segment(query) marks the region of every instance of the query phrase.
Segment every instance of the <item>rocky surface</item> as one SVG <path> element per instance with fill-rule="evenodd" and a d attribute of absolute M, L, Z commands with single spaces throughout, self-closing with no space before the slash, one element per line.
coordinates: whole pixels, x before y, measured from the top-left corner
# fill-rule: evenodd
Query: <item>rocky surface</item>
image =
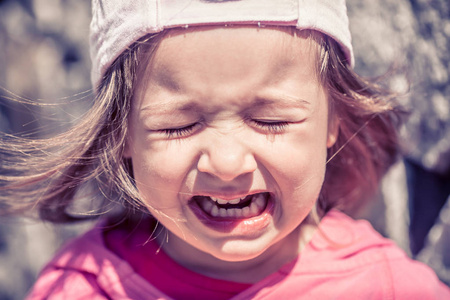
<path fill-rule="evenodd" d="M 442 230 L 449 224 L 442 221 L 450 218 L 448 206 L 450 186 L 450 2 L 446 0 L 389 0 L 367 1 L 347 0 L 356 57 L 356 71 L 367 76 L 379 75 L 391 70 L 394 75 L 390 81 L 391 87 L 400 92 L 409 91 L 399 99 L 410 110 L 410 115 L 402 131 L 405 161 L 391 170 L 383 183 L 380 200 L 364 215 L 384 234 L 392 238 L 409 253 L 432 265 L 442 280 L 450 284 L 450 264 L 447 252 L 450 238 L 448 230 Z M 434 224 L 436 220 L 440 220 L 436 224 L 429 235 L 429 230 Z M 447 201 L 447 209 L 440 209 Z"/>
<path fill-rule="evenodd" d="M 408 122 L 403 131 L 406 155 L 413 160 L 428 169 L 443 174 L 448 174 L 450 166 L 450 50 L 450 3 L 446 0 L 403 0 L 395 1 L 391 0 L 367 1 L 349 0 L 348 7 L 356 55 L 356 70 L 363 74 L 371 76 L 385 72 L 391 67 L 404 69 L 404 75 L 398 75 L 392 82 L 393 87 L 403 92 L 409 80 L 410 86 L 410 91 L 402 100 L 410 109 L 411 113 Z"/>
<path fill-rule="evenodd" d="M 448 0 L 386 0 L 370 1 L 348 0 L 349 13 L 356 57 L 356 70 L 366 76 L 381 75 L 392 67 L 396 72 L 389 84 L 395 89 L 403 93 L 410 86 L 410 92 L 401 97 L 401 101 L 411 109 L 411 115 L 403 131 L 406 158 L 427 170 L 448 179 L 450 166 L 450 47 L 450 4 Z M 24 132 L 40 135 L 60 130 L 55 124 L 61 123 L 68 125 L 82 113 L 88 105 L 90 94 L 88 42 L 87 38 L 90 13 L 89 0 L 70 1 L 60 0 L 0 0 L 0 98 L 0 127 L 3 131 Z M 16 220 L 0 220 L 0 299 L 21 299 L 42 265 L 51 255 L 62 240 L 75 234 L 79 229 L 55 229 L 47 225 L 40 225 Z M 51 105 L 45 109 L 15 104 L 5 101 L 7 97 L 34 99 Z M 393 215 L 400 219 L 387 222 L 408 222 L 408 213 L 401 202 Z M 405 231 L 394 233 L 383 222 L 375 226 L 388 235 L 397 234 L 406 235 Z M 387 220 L 372 211 L 372 220 Z M 71 102 L 70 106 L 54 105 L 65 101 Z M 381 203 L 380 215 L 387 211 Z M 395 181 L 405 176 L 394 175 Z M 404 192 L 398 198 L 407 197 Z"/>

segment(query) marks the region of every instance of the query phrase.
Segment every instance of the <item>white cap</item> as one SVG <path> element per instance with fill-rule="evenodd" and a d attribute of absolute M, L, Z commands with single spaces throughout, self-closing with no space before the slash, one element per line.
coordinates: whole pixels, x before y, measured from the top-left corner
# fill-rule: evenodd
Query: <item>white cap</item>
<path fill-rule="evenodd" d="M 150 33 L 160 32 L 167 28 L 182 27 L 193 25 L 233 24 L 244 24 L 290 26 L 294 26 L 299 29 L 314 29 L 331 37 L 339 43 L 349 63 L 353 67 L 354 61 L 345 0 L 92 0 L 92 10 L 93 14 L 90 31 L 91 56 L 93 65 L 91 75 L 92 84 L 96 87 L 114 60 L 128 47 L 140 38 Z"/>

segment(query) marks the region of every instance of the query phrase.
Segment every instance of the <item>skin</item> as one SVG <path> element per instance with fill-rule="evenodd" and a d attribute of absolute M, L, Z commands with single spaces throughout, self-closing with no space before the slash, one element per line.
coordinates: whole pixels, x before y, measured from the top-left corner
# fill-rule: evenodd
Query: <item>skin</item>
<path fill-rule="evenodd" d="M 328 125 L 329 120 L 327 95 L 318 79 L 316 68 L 316 43 L 299 33 L 295 35 L 288 29 L 245 27 L 201 27 L 194 29 L 172 29 L 162 41 L 146 67 L 145 74 L 137 88 L 129 121 L 129 134 L 125 155 L 132 159 L 134 174 L 139 192 L 153 214 L 168 232 L 158 235 L 158 240 L 165 252 L 180 264 L 192 270 L 214 278 L 253 283 L 272 273 L 296 257 L 311 237 L 316 227 L 307 217 L 316 202 L 323 182 L 326 163 L 326 150 L 334 144 L 337 130 Z M 270 207 L 259 216 L 251 219 L 242 218 L 228 222 L 218 217 L 213 227 L 201 221 L 195 211 L 194 194 L 230 200 L 259 192 L 270 192 Z M 216 227 L 223 221 L 229 225 L 224 231 Z"/>

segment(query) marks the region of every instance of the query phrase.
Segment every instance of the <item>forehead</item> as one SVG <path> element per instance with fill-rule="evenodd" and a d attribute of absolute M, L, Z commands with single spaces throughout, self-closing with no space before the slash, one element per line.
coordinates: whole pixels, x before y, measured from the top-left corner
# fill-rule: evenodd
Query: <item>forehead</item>
<path fill-rule="evenodd" d="M 292 85 L 292 82 L 302 82 L 306 85 L 311 84 L 316 85 L 318 81 L 317 66 L 318 45 L 311 31 L 299 31 L 294 28 L 286 27 L 269 27 L 261 28 L 254 26 L 241 26 L 231 27 L 204 26 L 185 29 L 170 29 L 161 40 L 157 48 L 152 54 L 147 65 L 137 94 L 145 93 L 144 98 L 148 99 L 147 95 L 159 91 L 161 87 L 166 91 L 181 94 L 185 92 L 192 96 L 204 94 L 224 95 L 239 91 L 245 92 L 252 91 L 251 87 L 273 87 L 277 85 Z M 289 87 L 283 90 L 289 91 Z M 241 93 L 242 98 L 246 97 Z"/>
<path fill-rule="evenodd" d="M 205 48 L 221 53 L 224 59 L 230 59 L 235 58 L 239 55 L 252 54 L 252 58 L 257 58 L 263 60 L 270 58 L 275 52 L 282 56 L 294 58 L 292 54 L 301 55 L 305 55 L 311 49 L 311 31 L 305 31 L 301 32 L 291 27 L 267 27 L 261 28 L 253 26 L 221 27 L 213 26 L 205 26 L 186 29 L 172 29 L 168 33 L 162 40 L 160 46 L 159 54 L 166 53 L 175 47 L 177 48 L 176 53 L 181 53 L 185 56 L 192 57 L 198 55 L 201 50 Z M 173 51 L 170 55 L 174 55 Z"/>
<path fill-rule="evenodd" d="M 254 26 L 236 26 L 232 27 L 216 26 L 200 26 L 187 29 L 181 28 L 169 29 L 159 43 L 157 50 L 151 53 L 150 66 L 162 72 L 167 71 L 177 72 L 195 65 L 196 67 L 208 65 L 221 66 L 226 66 L 230 63 L 239 64 L 243 70 L 257 59 L 262 63 L 271 62 L 278 64 L 278 69 L 282 70 L 296 60 L 311 61 L 315 67 L 317 60 L 318 47 L 315 41 L 320 34 L 309 30 L 300 31 L 292 27 L 267 27 L 261 28 Z M 171 69 L 176 64 L 176 70 Z M 196 64 L 201 61 L 200 65 Z"/>

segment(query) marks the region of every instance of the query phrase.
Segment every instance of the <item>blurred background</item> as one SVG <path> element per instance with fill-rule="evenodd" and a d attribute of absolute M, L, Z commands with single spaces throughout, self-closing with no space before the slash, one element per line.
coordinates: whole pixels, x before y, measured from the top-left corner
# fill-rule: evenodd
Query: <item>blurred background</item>
<path fill-rule="evenodd" d="M 356 58 L 356 69 L 360 74 L 371 77 L 381 75 L 393 67 L 400 71 L 390 81 L 391 87 L 399 92 L 410 91 L 399 100 L 412 112 L 402 132 L 405 152 L 404 158 L 390 170 L 372 204 L 354 213 L 354 217 L 367 219 L 384 235 L 393 239 L 412 257 L 425 262 L 435 270 L 442 281 L 450 283 L 450 143 L 450 2 L 446 0 L 381 0 L 375 1 L 347 0 Z M 88 45 L 88 35 L 90 16 L 90 0 L 0 0 L 0 131 L 11 133 L 23 133 L 37 137 L 49 135 L 63 130 L 79 118 L 90 105 L 92 97 L 89 75 L 90 65 Z M 73 237 L 87 228 L 89 224 L 54 226 L 33 220 L 8 217 L 0 219 L 0 300 L 22 299 L 36 278 L 39 271 L 65 239 Z M 36 101 L 46 105 L 34 106 L 11 102 L 10 98 Z"/>

